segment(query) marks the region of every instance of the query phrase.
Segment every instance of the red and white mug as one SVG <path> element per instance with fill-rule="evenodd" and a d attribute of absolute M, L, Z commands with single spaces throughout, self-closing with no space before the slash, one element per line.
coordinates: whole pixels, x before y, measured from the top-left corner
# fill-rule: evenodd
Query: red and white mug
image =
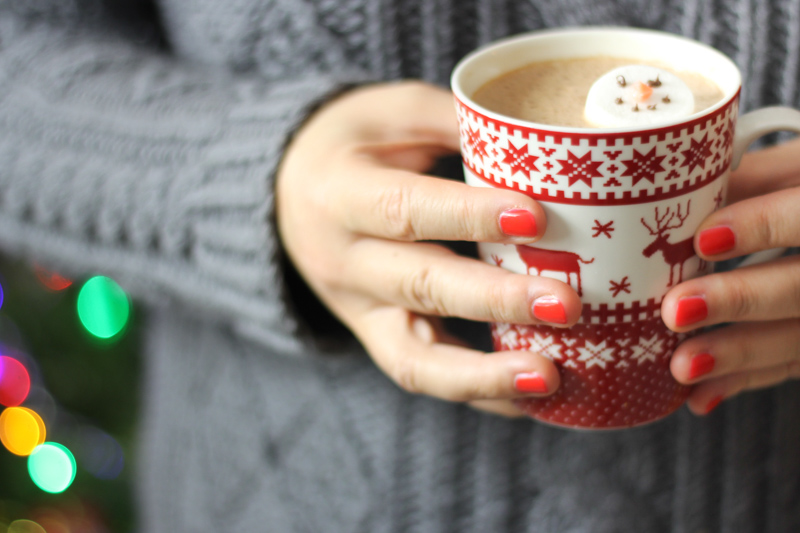
<path fill-rule="evenodd" d="M 747 146 L 757 137 L 781 129 L 800 131 L 800 112 L 787 108 L 765 108 L 737 117 L 742 78 L 735 64 L 719 51 L 689 39 L 656 31 L 621 28 L 575 28 L 536 32 L 500 41 L 470 54 L 457 65 L 451 79 L 459 120 L 466 182 L 473 186 L 517 190 L 540 202 L 549 218 L 547 234 L 532 247 L 480 242 L 479 253 L 485 261 L 513 271 L 565 280 L 577 290 L 584 303 L 581 322 L 569 329 L 492 323 L 495 350 L 531 349 L 553 360 L 561 368 L 561 387 L 552 397 L 519 401 L 527 414 L 540 421 L 571 428 L 594 429 L 629 428 L 661 419 L 682 406 L 690 390 L 673 379 L 668 366 L 673 350 L 686 336 L 667 329 L 660 317 L 662 298 L 678 282 L 711 272 L 711 267 L 695 254 L 691 239 L 702 220 L 724 205 L 728 179 Z M 653 127 L 591 129 L 543 125 L 500 115 L 477 105 L 470 96 L 487 81 L 532 62 L 603 55 L 648 60 L 703 74 L 721 88 L 725 96 L 718 104 L 686 118 Z M 762 260 L 780 254 L 765 252 Z"/>

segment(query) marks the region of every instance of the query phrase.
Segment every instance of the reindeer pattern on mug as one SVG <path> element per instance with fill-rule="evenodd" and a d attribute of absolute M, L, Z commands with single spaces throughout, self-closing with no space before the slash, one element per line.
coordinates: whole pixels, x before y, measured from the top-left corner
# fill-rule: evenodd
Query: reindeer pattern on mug
<path fill-rule="evenodd" d="M 648 301 L 659 302 L 669 289 L 681 282 L 710 272 L 711 266 L 697 256 L 693 246 L 693 231 L 706 216 L 721 206 L 724 192 L 721 184 L 715 182 L 693 193 L 690 199 L 678 197 L 655 202 L 620 206 L 593 206 L 590 212 L 579 205 L 553 203 L 543 204 L 548 218 L 548 229 L 543 239 L 531 245 L 512 245 L 493 243 L 480 243 L 478 252 L 485 261 L 519 273 L 549 277 L 568 283 L 576 290 L 587 308 L 596 309 L 600 306 L 643 305 Z M 632 315 L 625 320 L 636 320 Z"/>

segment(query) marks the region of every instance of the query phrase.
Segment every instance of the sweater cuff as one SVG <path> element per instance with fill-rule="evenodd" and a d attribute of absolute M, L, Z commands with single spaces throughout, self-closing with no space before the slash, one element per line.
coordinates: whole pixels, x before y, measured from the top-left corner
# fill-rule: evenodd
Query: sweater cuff
<path fill-rule="evenodd" d="M 339 77 L 318 77 L 290 82 L 264 91 L 232 108 L 219 135 L 207 148 L 194 169 L 185 169 L 194 184 L 186 193 L 184 204 L 187 218 L 192 221 L 185 245 L 199 269 L 243 298 L 225 298 L 224 304 L 239 317 L 233 326 L 242 335 L 290 354 L 301 354 L 325 346 L 334 346 L 344 338 L 348 338 L 347 332 L 319 301 L 292 266 L 282 248 L 275 218 L 275 178 L 284 150 L 299 127 L 324 103 L 354 87 L 366 78 L 356 74 Z M 241 312 L 249 299 L 254 303 L 267 302 L 268 306 L 255 305 L 245 313 Z M 197 170 L 201 170 L 202 182 L 197 186 Z"/>

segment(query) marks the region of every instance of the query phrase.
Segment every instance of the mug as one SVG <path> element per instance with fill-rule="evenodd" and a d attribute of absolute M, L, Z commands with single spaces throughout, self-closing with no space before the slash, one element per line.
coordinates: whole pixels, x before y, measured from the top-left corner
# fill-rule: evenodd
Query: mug
<path fill-rule="evenodd" d="M 800 131 L 800 112 L 786 108 L 765 108 L 737 117 L 742 75 L 733 62 L 717 50 L 689 39 L 651 30 L 600 27 L 540 31 L 500 41 L 466 56 L 455 68 L 451 80 L 458 115 L 465 182 L 472 186 L 510 189 L 527 195 L 542 204 L 548 219 L 548 233 L 533 245 L 478 243 L 481 259 L 514 272 L 555 278 L 570 284 L 582 298 L 583 310 L 579 323 L 570 328 L 492 323 L 491 328 L 495 350 L 532 350 L 555 361 L 561 373 L 561 388 L 549 398 L 520 400 L 518 404 L 529 417 L 554 425 L 582 429 L 619 429 L 647 424 L 669 415 L 684 403 L 691 388 L 675 381 L 669 370 L 670 356 L 687 335 L 670 331 L 660 318 L 662 299 L 669 289 L 682 281 L 711 272 L 713 266 L 701 260 L 693 250 L 693 237 L 701 221 L 725 204 L 728 179 L 748 145 L 759 136 L 781 129 Z M 657 125 L 590 129 L 539 124 L 497 114 L 477 105 L 470 97 L 486 82 L 532 62 L 594 56 L 610 56 L 667 64 L 678 70 L 698 72 L 718 85 L 725 95 L 719 103 L 688 117 Z M 761 259 L 773 257 L 781 251 L 768 251 Z"/>

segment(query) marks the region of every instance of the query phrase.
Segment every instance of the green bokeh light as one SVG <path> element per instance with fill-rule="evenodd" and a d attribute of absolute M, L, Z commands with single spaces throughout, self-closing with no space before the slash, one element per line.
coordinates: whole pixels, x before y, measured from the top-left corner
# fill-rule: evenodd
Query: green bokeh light
<path fill-rule="evenodd" d="M 87 281 L 80 290 L 77 301 L 77 310 L 80 321 L 90 334 L 100 338 L 107 339 L 121 332 L 127 324 L 130 313 L 130 303 L 126 294 L 118 284 L 108 277 L 102 276 L 95 276 Z"/>
<path fill-rule="evenodd" d="M 28 458 L 28 469 L 31 479 L 41 490 L 51 493 L 60 493 L 64 491 L 71 485 L 75 478 L 77 465 L 73 455 L 67 448 L 60 444 L 51 442 L 46 442 L 35 449 Z"/>
<path fill-rule="evenodd" d="M 47 533 L 43 527 L 37 523 L 30 520 L 16 520 L 8 526 L 7 531 L 3 529 L 0 523 L 0 531 L 6 531 L 6 533 Z"/>

